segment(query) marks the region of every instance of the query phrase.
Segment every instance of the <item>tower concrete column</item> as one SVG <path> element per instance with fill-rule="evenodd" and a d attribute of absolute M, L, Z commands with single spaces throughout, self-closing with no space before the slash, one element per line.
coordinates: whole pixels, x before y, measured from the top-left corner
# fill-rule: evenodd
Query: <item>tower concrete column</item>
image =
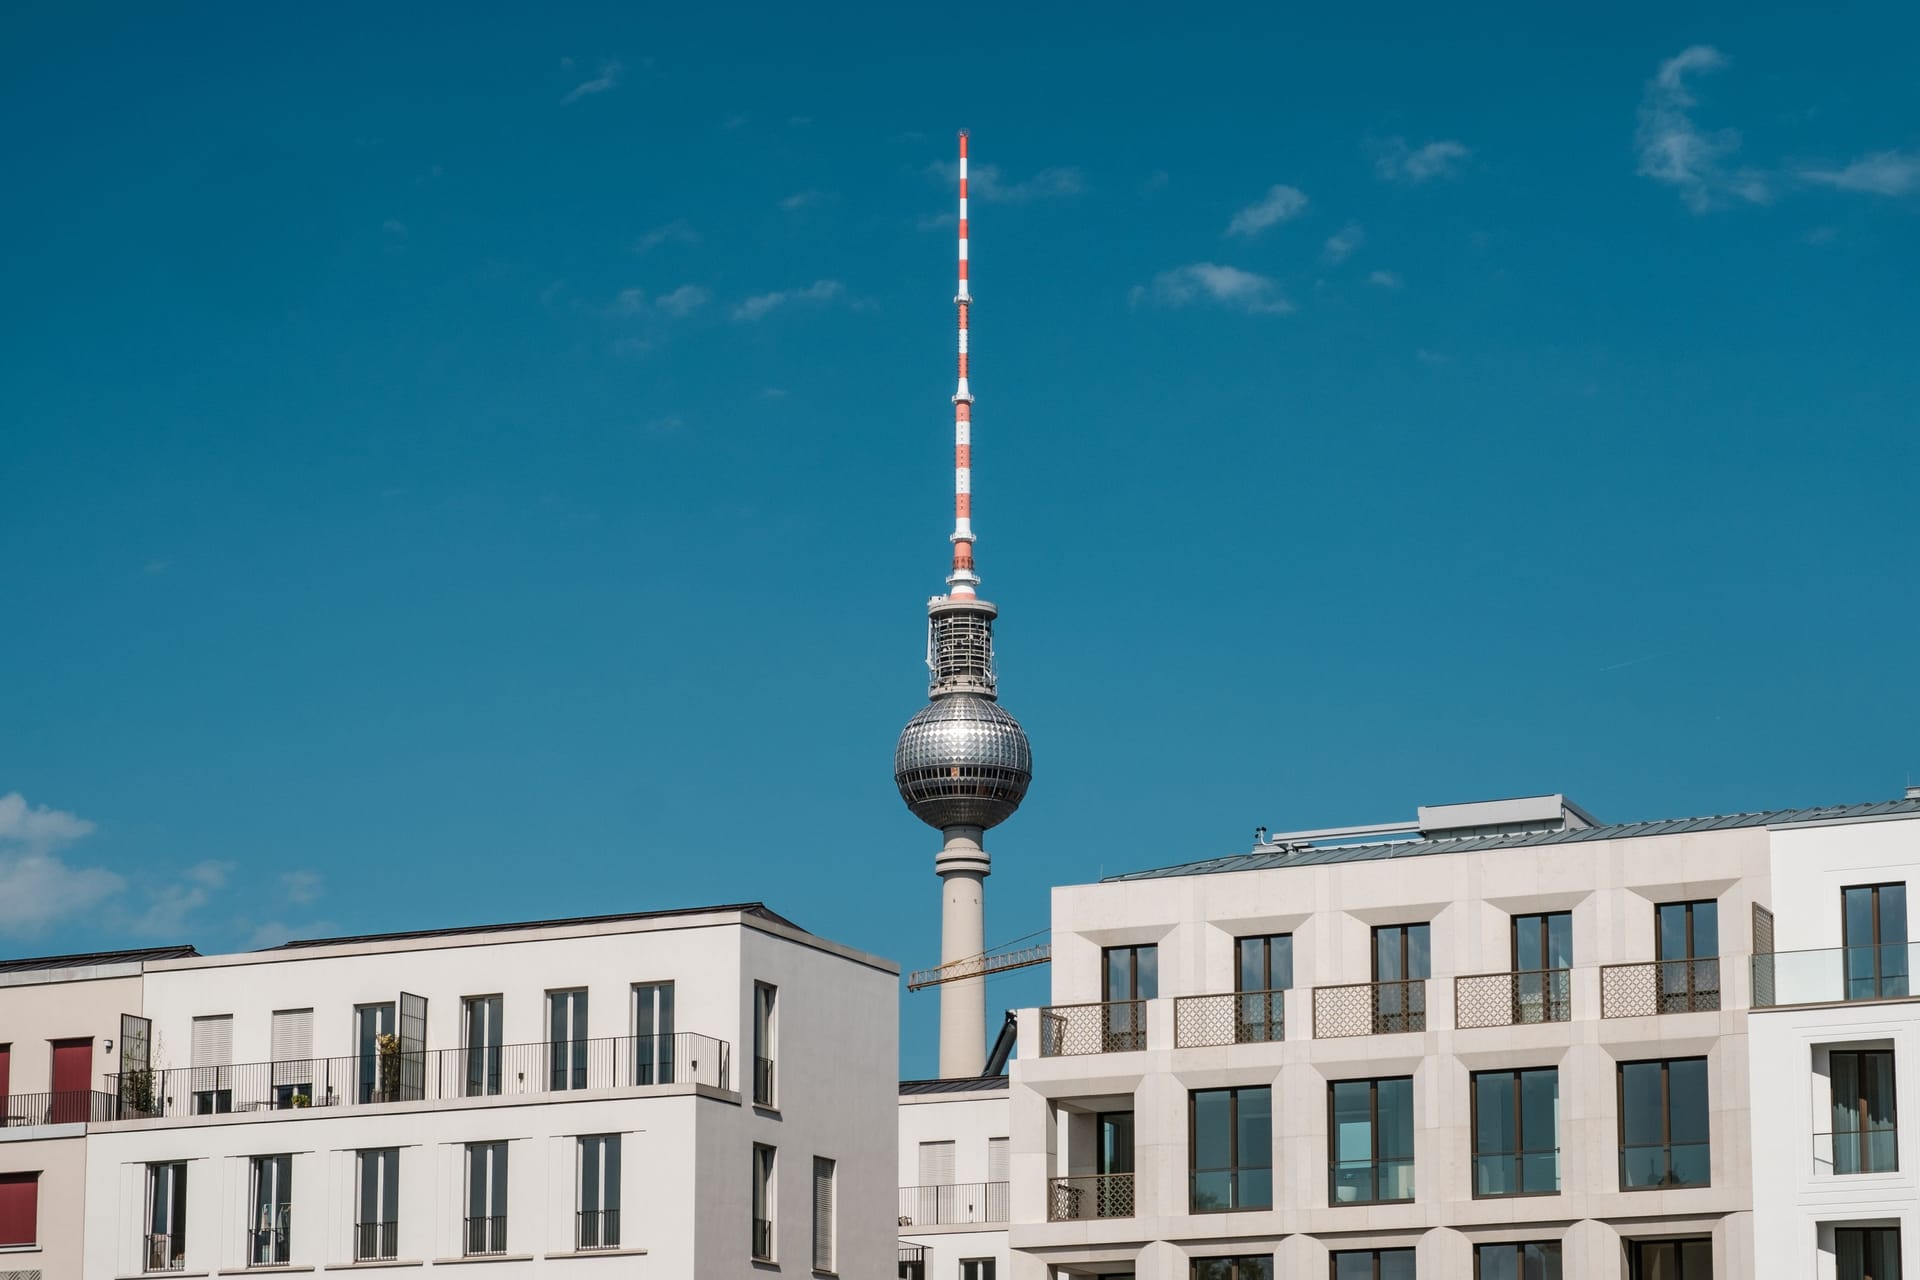
<path fill-rule="evenodd" d="M 944 844 L 935 866 L 942 883 L 942 925 L 940 958 L 943 965 L 980 956 L 985 948 L 984 879 L 990 872 L 990 857 L 982 847 L 983 829 L 977 826 L 954 826 L 943 830 Z M 978 1075 L 985 1063 L 985 976 L 949 981 L 941 985 L 939 1073 L 943 1079 Z"/>

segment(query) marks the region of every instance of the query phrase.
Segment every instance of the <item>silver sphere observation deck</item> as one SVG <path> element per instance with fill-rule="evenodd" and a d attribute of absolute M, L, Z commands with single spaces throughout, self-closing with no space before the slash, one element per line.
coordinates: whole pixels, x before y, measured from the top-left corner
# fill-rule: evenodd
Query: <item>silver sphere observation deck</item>
<path fill-rule="evenodd" d="M 967 826 L 991 828 L 1013 815 L 1024 797 L 1032 777 L 1031 745 L 1018 720 L 988 697 L 958 692 L 936 700 L 916 714 L 903 729 L 895 751 L 895 780 L 902 797 L 916 817 L 937 829 Z"/>

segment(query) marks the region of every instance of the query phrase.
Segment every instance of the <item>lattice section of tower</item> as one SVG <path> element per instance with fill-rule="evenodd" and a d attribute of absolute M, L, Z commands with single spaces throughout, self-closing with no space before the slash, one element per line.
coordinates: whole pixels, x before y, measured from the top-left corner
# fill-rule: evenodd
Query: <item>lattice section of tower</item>
<path fill-rule="evenodd" d="M 930 675 L 929 693 L 935 697 L 958 692 L 978 693 L 991 697 L 995 695 L 997 678 L 994 663 L 992 628 L 995 615 L 991 607 L 979 602 L 969 602 L 957 607 L 937 604 L 930 610 L 928 652 Z"/>

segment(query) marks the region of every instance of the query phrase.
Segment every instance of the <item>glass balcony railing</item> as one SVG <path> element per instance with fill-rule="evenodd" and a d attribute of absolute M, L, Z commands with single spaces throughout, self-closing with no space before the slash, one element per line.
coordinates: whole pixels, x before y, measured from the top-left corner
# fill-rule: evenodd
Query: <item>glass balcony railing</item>
<path fill-rule="evenodd" d="M 1891 1125 L 1872 1125 L 1866 1128 L 1814 1134 L 1815 1172 L 1817 1176 L 1842 1176 L 1896 1172 L 1899 1166 L 1897 1128 Z"/>
<path fill-rule="evenodd" d="M 1751 961 L 1755 1007 L 1840 1003 L 1904 998 L 1914 994 L 1912 978 L 1917 943 L 1893 943 L 1784 952 L 1752 956 Z"/>

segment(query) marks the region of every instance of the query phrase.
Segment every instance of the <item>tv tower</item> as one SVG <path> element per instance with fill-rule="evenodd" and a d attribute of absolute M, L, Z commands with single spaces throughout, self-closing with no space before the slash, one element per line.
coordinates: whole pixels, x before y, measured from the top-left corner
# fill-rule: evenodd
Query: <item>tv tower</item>
<path fill-rule="evenodd" d="M 955 429 L 955 524 L 947 594 L 930 599 L 927 660 L 930 669 L 929 702 L 902 730 L 895 752 L 895 781 L 914 816 L 942 832 L 943 844 L 934 866 L 942 884 L 941 964 L 978 957 L 984 952 L 984 883 L 991 861 L 983 845 L 983 832 L 1014 814 L 1031 781 L 1031 747 L 1022 726 L 997 703 L 992 631 L 997 609 L 978 597 L 971 512 L 971 393 L 969 383 L 969 335 L 967 133 L 959 134 L 958 290 L 955 297 L 958 331 L 958 383 L 953 397 Z M 942 1079 L 978 1075 L 985 1063 L 985 980 L 983 976 L 945 982 L 941 988 L 939 1072 Z"/>

